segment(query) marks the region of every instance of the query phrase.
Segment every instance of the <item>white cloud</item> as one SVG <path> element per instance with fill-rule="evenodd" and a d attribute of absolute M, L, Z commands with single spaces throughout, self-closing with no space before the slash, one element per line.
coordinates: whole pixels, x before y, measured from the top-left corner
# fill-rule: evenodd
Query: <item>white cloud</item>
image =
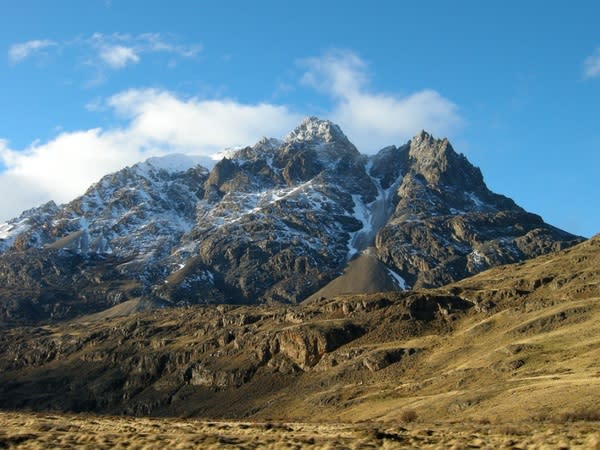
<path fill-rule="evenodd" d="M 57 43 L 51 40 L 44 39 L 46 40 L 32 40 L 22 43 L 15 44 L 10 47 L 8 53 L 9 61 L 14 64 L 16 64 L 22 61 L 32 55 L 41 52 L 43 49 L 54 46 L 57 46 Z"/>
<path fill-rule="evenodd" d="M 113 46 L 108 46 L 100 50 L 99 56 L 101 60 L 105 62 L 110 67 L 114 69 L 119 69 L 125 67 L 129 63 L 139 63 L 140 58 L 133 48 L 119 45 L 115 45 Z"/>
<path fill-rule="evenodd" d="M 15 197 L 23 196 L 27 198 L 34 197 L 46 200 L 52 199 L 63 201 L 85 191 L 90 184 L 90 176 L 92 181 L 114 169 L 115 165 L 126 165 L 132 163 L 139 154 L 133 143 L 118 142 L 118 137 L 112 133 L 107 134 L 98 129 L 61 134 L 48 143 L 37 143 L 22 151 L 14 151 L 5 146 L 0 149 L 0 157 L 8 170 L 0 175 L 0 183 L 8 178 L 13 181 L 17 179 L 21 189 L 13 192 Z"/>
<path fill-rule="evenodd" d="M 88 39 L 82 42 L 88 43 L 97 50 L 100 61 L 106 64 L 113 69 L 119 69 L 124 67 L 130 63 L 138 63 L 141 59 L 141 54 L 161 53 L 165 53 L 185 58 L 191 58 L 197 55 L 201 51 L 202 47 L 198 44 L 184 45 L 173 42 L 175 40 L 173 36 L 164 36 L 159 33 L 144 33 L 137 35 L 133 35 L 117 33 L 109 34 L 95 33 Z"/>
<path fill-rule="evenodd" d="M 600 47 L 595 50 L 593 54 L 586 58 L 584 62 L 584 78 L 592 78 L 600 76 Z"/>
<path fill-rule="evenodd" d="M 160 53 L 167 54 L 171 57 L 167 64 L 174 64 L 173 58 L 192 58 L 198 55 L 202 50 L 202 46 L 196 43 L 190 44 L 181 44 L 175 35 L 156 33 L 143 33 L 135 35 L 120 33 L 105 34 L 101 33 L 93 33 L 92 35 L 58 42 L 46 39 L 42 40 L 33 40 L 12 45 L 7 53 L 10 63 L 16 64 L 33 55 L 38 54 L 50 47 L 59 47 L 63 50 L 76 50 L 85 53 L 85 64 L 94 67 L 100 72 L 102 68 L 121 69 L 128 65 L 140 62 L 143 55 Z M 96 81 L 105 79 L 102 72 L 96 74 Z M 89 50 L 93 51 L 93 55 L 90 59 Z"/>
<path fill-rule="evenodd" d="M 282 136 L 300 120 L 301 116 L 291 112 L 287 107 L 264 103 L 248 105 L 231 100 L 201 100 L 194 98 L 183 100 L 168 92 L 151 89 L 143 90 L 132 89 L 111 97 L 108 102 L 118 115 L 130 121 L 128 131 L 137 136 L 143 136 L 147 143 L 164 145 L 166 143 L 179 151 L 188 152 L 200 149 L 202 154 L 208 155 L 219 152 L 226 147 L 251 144 L 264 135 L 271 136 Z"/>
<path fill-rule="evenodd" d="M 176 54 L 182 57 L 187 58 L 195 57 L 202 50 L 202 46 L 198 44 L 185 45 L 172 43 L 159 33 L 144 33 L 137 36 L 138 45 L 142 51 L 157 52 L 163 52 Z"/>
<path fill-rule="evenodd" d="M 353 52 L 337 50 L 326 54 L 320 57 L 303 60 L 300 64 L 307 69 L 301 79 L 301 83 L 315 88 L 331 96 L 335 103 L 330 115 L 331 120 L 338 123 L 354 144 L 363 152 L 372 153 L 387 145 L 403 143 L 423 128 L 438 136 L 445 136 L 461 125 L 462 121 L 456 105 L 434 90 L 426 89 L 402 96 L 386 93 L 373 93 L 368 90 L 369 83 L 368 64 Z"/>
<path fill-rule="evenodd" d="M 301 78 L 302 83 L 316 88 L 323 92 L 332 94 L 338 97 L 343 98 L 352 93 L 360 91 L 362 87 L 368 84 L 367 64 L 353 52 L 346 50 L 334 50 L 320 57 L 310 58 L 304 60 L 299 63 L 308 69 Z"/>
<path fill-rule="evenodd" d="M 11 192 L 10 196 L 0 197 L 0 221 L 18 215 L 22 210 L 52 199 L 59 203 L 68 201 L 83 193 L 90 185 L 104 175 L 153 156 L 174 152 L 209 156 L 229 147 L 254 143 L 263 136 L 283 136 L 302 118 L 287 107 L 264 103 L 254 104 L 242 104 L 232 100 L 206 100 L 195 98 L 183 99 L 169 92 L 149 89 L 145 90 L 128 90 L 110 98 L 106 105 L 125 121 L 123 127 L 104 130 L 98 128 L 94 129 L 62 133 L 49 142 L 32 144 L 29 148 L 19 150 L 11 149 L 6 141 L 0 141 L 0 161 L 6 168 L 0 175 L 0 192 Z"/>

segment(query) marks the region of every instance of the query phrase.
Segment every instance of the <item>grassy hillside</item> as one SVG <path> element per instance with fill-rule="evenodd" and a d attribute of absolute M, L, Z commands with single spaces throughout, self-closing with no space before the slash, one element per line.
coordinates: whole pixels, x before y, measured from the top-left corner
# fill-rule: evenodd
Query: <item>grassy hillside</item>
<path fill-rule="evenodd" d="M 297 306 L 218 306 L 155 310 L 120 317 L 116 314 L 87 317 L 62 325 L 4 330 L 0 340 L 0 407 L 121 414 L 239 419 L 265 421 L 402 422 L 409 412 L 422 421 L 464 420 L 484 422 L 598 420 L 600 414 L 600 241 L 598 237 L 570 249 L 524 263 L 496 268 L 442 289 L 403 293 L 395 292 L 322 298 Z"/>

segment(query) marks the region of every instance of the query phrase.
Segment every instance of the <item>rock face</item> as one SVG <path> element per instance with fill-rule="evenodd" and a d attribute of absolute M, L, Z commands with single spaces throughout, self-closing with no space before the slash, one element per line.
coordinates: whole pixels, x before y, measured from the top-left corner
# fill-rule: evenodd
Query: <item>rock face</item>
<path fill-rule="evenodd" d="M 378 277 L 388 269 L 390 280 L 378 280 L 378 285 L 405 288 L 440 286 L 499 264 L 519 261 L 578 243 L 581 239 L 546 224 L 540 217 L 523 210 L 510 199 L 488 191 L 480 171 L 454 150 L 447 140 L 438 140 L 423 131 L 402 147 L 389 146 L 373 156 L 362 155 L 334 123 L 309 117 L 282 140 L 264 138 L 253 146 L 233 151 L 208 171 L 186 157 L 155 158 L 104 177 L 79 198 L 61 207 L 50 202 L 0 226 L 0 296 L 5 320 L 17 316 L 23 319 L 65 318 L 86 312 L 140 296 L 170 304 L 300 302 L 343 273 L 348 261 L 369 248 L 379 262 Z M 49 285 L 61 287 L 59 298 L 71 298 L 71 307 L 52 314 L 24 312 L 24 300 L 8 300 L 18 289 L 27 289 L 34 305 L 51 290 Z M 36 267 L 59 267 L 46 284 L 39 282 L 46 276 L 25 267 L 29 264 Z M 12 267 L 14 259 L 21 261 L 18 277 Z M 86 270 L 96 274 L 75 282 Z M 78 310 L 78 301 L 89 306 Z M 58 261 L 47 266 L 45 260 Z"/>
<path fill-rule="evenodd" d="M 386 296 L 380 295 L 314 302 L 309 305 L 263 305 L 241 306 L 217 305 L 157 310 L 133 316 L 96 320 L 84 319 L 41 327 L 20 327 L 0 331 L 0 407 L 7 409 L 21 408 L 145 415 L 165 413 L 170 415 L 208 413 L 214 417 L 226 416 L 241 417 L 260 411 L 265 388 L 269 395 L 289 385 L 308 379 L 310 384 L 323 386 L 330 373 L 344 372 L 361 374 L 375 372 L 398 363 L 416 353 L 418 348 L 400 348 L 383 340 L 415 336 L 424 331 L 432 332 L 446 327 L 447 319 L 440 311 L 446 308 L 458 313 L 468 310 L 471 305 L 457 297 L 433 294 L 428 297 L 414 293 L 396 292 Z"/>
<path fill-rule="evenodd" d="M 125 278 L 118 270 L 119 260 L 109 255 L 83 255 L 65 252 L 28 250 L 23 252 L 9 253 L 0 258 L 0 273 L 2 278 L 0 310 L 0 326 L 40 321 L 47 319 L 59 320 L 108 308 L 141 295 L 142 286 L 139 280 Z"/>
<path fill-rule="evenodd" d="M 437 140 L 424 131 L 403 147 L 386 149 L 374 157 L 373 172 L 382 174 L 385 185 L 399 181 L 394 212 L 378 233 L 375 242 L 379 258 L 392 267 L 413 287 L 434 287 L 464 278 L 493 266 L 520 261 L 571 246 L 580 239 L 544 223 L 541 217 L 525 211 L 508 198 L 492 193 L 485 184 L 480 170 L 470 164 L 464 156 L 457 154 L 447 140 Z"/>

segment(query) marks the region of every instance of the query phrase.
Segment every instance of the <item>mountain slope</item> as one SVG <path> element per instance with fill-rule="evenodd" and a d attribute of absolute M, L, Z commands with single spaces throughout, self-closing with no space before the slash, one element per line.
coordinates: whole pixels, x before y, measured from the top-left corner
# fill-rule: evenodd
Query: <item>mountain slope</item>
<path fill-rule="evenodd" d="M 414 287 L 434 287 L 469 276 L 496 265 L 520 261 L 572 245 L 575 241 L 574 237 L 544 223 L 540 217 L 525 211 L 508 198 L 492 193 L 485 184 L 480 170 L 469 163 L 463 155 L 456 154 L 447 139 L 437 140 L 423 131 L 404 147 L 387 149 L 374 157 L 373 171 L 384 176 L 384 187 L 400 173 L 402 177 L 397 191 L 398 197 L 394 212 L 377 235 L 376 246 L 380 259 L 393 267 Z M 395 161 L 407 161 L 403 164 L 394 165 Z"/>
<path fill-rule="evenodd" d="M 600 236 L 574 247 L 520 264 L 499 267 L 441 289 L 321 298 L 301 305 L 241 306 L 224 305 L 156 310 L 127 317 L 89 317 L 69 323 L 1 331 L 0 345 L 0 407 L 4 409 L 25 408 L 136 414 L 291 420 L 399 420 L 403 410 L 413 408 L 423 420 L 456 419 L 538 420 L 578 411 L 597 411 L 600 388 Z"/>
<path fill-rule="evenodd" d="M 0 291 L 5 319 L 18 316 L 20 321 L 69 318 L 89 311 L 96 304 L 96 311 L 139 296 L 161 304 L 300 302 L 343 274 L 349 261 L 371 246 L 382 270 L 368 273 L 388 272 L 385 283 L 411 288 L 440 286 L 497 265 L 519 261 L 578 243 L 581 239 L 544 223 L 540 217 L 523 210 L 510 199 L 488 191 L 480 171 L 454 150 L 447 140 L 438 140 L 423 131 L 402 147 L 388 147 L 373 156 L 362 155 L 334 123 L 309 117 L 282 140 L 264 138 L 253 146 L 230 152 L 209 171 L 182 157 L 149 160 L 103 178 L 78 199 L 60 207 L 52 203 L 24 212 L 20 217 L 0 226 Z M 44 283 L 63 286 L 60 295 L 72 299 L 70 308 L 58 308 L 54 314 L 29 314 L 26 305 L 43 303 Z M 98 256 L 105 261 L 106 272 L 90 279 L 89 287 L 74 282 Z M 56 272 L 55 280 L 44 281 L 46 274 L 29 271 L 26 260 L 39 267 L 46 259 L 56 266 L 72 268 Z M 23 286 L 30 294 L 29 301 L 7 300 Z M 81 265 L 62 263 L 74 254 L 81 258 Z M 379 281 L 365 279 L 363 285 L 379 285 Z M 77 301 L 89 306 L 78 309 Z M 13 260 L 24 263 L 15 268 Z M 135 284 L 135 289 L 120 289 Z"/>

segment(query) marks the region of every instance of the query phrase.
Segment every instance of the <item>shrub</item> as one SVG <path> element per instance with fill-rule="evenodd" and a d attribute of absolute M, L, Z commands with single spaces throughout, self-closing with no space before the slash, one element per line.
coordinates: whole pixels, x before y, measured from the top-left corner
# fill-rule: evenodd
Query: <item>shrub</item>
<path fill-rule="evenodd" d="M 413 409 L 406 409 L 401 412 L 400 417 L 401 420 L 406 423 L 414 422 L 416 420 L 418 416 L 417 412 Z"/>

